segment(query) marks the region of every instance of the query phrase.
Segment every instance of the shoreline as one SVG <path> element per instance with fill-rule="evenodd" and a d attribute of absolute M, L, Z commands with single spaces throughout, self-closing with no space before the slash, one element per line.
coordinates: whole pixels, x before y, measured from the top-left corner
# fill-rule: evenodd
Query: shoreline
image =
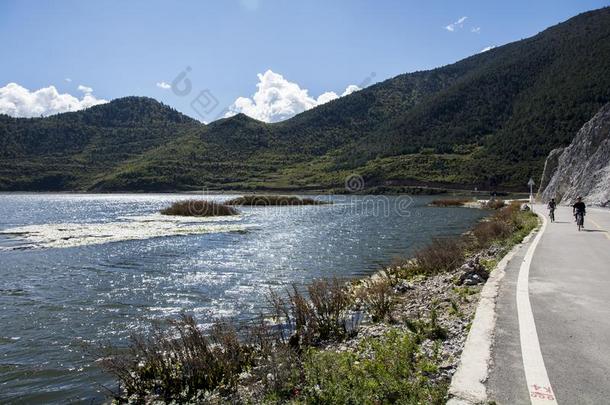
<path fill-rule="evenodd" d="M 234 388 L 228 392 L 214 388 L 197 393 L 195 399 L 219 403 L 223 401 L 260 402 L 271 396 L 279 400 L 302 400 L 314 398 L 321 400 L 327 392 L 333 392 L 342 381 L 352 379 L 351 371 L 343 369 L 348 375 L 319 392 L 307 381 L 293 380 L 296 369 L 288 375 L 274 376 L 265 371 L 284 364 L 290 370 L 294 367 L 301 370 L 298 375 L 313 373 L 326 382 L 325 371 L 314 366 L 320 361 L 340 362 L 327 368 L 337 368 L 347 357 L 359 364 L 375 361 L 375 355 L 370 359 L 371 350 L 380 350 L 407 341 L 417 353 L 412 364 L 401 364 L 401 367 L 413 367 L 411 373 L 421 374 L 418 385 L 408 388 L 428 402 L 439 403 L 441 397 L 446 401 L 449 384 L 456 370 L 481 295 L 481 291 L 489 275 L 507 253 L 535 228 L 531 221 L 531 213 L 521 211 L 514 205 L 500 209 L 474 226 L 468 234 L 459 239 L 464 241 L 482 237 L 491 238 L 475 249 L 463 246 L 465 257 L 446 271 L 438 269 L 430 273 L 421 273 L 421 260 L 425 260 L 425 248 L 415 253 L 416 263 L 411 258 L 398 264 L 387 266 L 372 274 L 353 280 L 343 287 L 331 286 L 330 282 L 320 284 L 308 294 L 334 291 L 351 303 L 341 311 L 342 322 L 353 321 L 353 311 L 360 313 L 354 334 L 337 331 L 338 335 L 319 335 L 315 325 L 300 329 L 309 323 L 294 324 L 290 311 L 299 311 L 300 299 L 315 313 L 301 313 L 305 316 L 315 316 L 316 304 L 308 298 L 298 298 L 296 307 L 278 296 L 281 303 L 274 319 L 276 325 L 286 322 L 297 329 L 281 328 L 284 332 L 294 330 L 293 334 L 271 344 L 272 349 L 261 357 L 254 355 L 253 363 L 243 371 L 230 377 Z M 485 236 L 486 223 L 492 221 L 516 221 L 523 224 L 496 240 L 494 236 Z M 244 344 L 242 350 L 258 352 L 263 348 Z M 335 295 L 330 295 L 330 306 L 337 304 Z M 394 381 L 399 375 L 386 375 L 382 377 Z M 150 395 L 136 389 L 131 395 Z M 277 355 L 288 356 L 285 360 L 273 360 Z M 358 371 L 357 378 L 365 378 Z M 236 370 L 244 370 L 241 365 Z M 292 293 L 300 296 L 296 290 Z"/>

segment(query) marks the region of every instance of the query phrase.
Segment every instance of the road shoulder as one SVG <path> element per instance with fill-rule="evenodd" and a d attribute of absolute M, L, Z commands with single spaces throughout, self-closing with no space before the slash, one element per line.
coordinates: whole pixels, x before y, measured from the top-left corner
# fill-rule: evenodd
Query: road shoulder
<path fill-rule="evenodd" d="M 481 293 L 481 298 L 467 339 L 462 353 L 457 371 L 453 377 L 449 391 L 450 399 L 447 403 L 452 405 L 463 404 L 474 404 L 487 402 L 490 397 L 487 384 L 490 368 L 494 364 L 498 364 L 492 348 L 495 340 L 495 334 L 499 332 L 502 339 L 506 333 L 515 338 L 517 343 L 515 354 L 519 356 L 517 366 L 521 366 L 521 356 L 519 343 L 518 324 L 514 295 L 518 276 L 521 263 L 532 240 L 538 228 L 526 237 L 523 242 L 515 246 L 498 264 L 490 276 Z M 514 307 L 514 316 L 499 320 L 497 305 L 502 304 L 502 313 L 506 313 L 503 307 L 510 302 Z M 523 381 L 524 394 L 527 401 L 526 383 Z M 504 323 L 511 321 L 515 323 L 515 327 Z M 506 403 L 521 403 L 512 401 Z"/>

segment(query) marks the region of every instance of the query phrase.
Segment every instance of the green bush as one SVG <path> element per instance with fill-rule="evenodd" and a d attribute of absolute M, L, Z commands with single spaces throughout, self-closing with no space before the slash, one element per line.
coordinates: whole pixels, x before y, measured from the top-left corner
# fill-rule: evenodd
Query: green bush
<path fill-rule="evenodd" d="M 308 352 L 304 361 L 304 385 L 300 395 L 296 397 L 297 402 L 317 404 L 384 404 L 388 403 L 407 404 L 445 404 L 446 385 L 432 383 L 426 375 L 436 369 L 431 359 L 423 356 L 415 339 L 411 334 L 394 330 L 379 339 L 367 339 L 362 342 L 359 352 L 367 355 L 361 356 L 354 353 L 321 351 L 313 349 Z"/>

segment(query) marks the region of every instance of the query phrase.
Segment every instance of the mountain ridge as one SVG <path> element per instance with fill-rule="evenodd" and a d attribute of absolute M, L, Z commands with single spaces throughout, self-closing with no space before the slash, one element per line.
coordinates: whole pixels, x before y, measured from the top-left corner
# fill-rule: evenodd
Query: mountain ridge
<path fill-rule="evenodd" d="M 610 97 L 610 7 L 581 14 L 527 39 L 516 41 L 435 69 L 402 74 L 299 114 L 285 121 L 268 124 L 240 114 L 204 125 L 152 99 L 128 97 L 78 112 L 33 119 L 0 118 L 0 190 L 48 190 L 153 191 L 209 188 L 218 189 L 330 189 L 341 186 L 348 175 L 357 174 L 363 177 L 367 187 L 403 184 L 522 190 L 530 176 L 540 177 L 546 156 L 552 149 L 568 145 L 577 131 Z M 50 174 L 54 175 L 52 184 L 46 184 L 44 178 Z"/>

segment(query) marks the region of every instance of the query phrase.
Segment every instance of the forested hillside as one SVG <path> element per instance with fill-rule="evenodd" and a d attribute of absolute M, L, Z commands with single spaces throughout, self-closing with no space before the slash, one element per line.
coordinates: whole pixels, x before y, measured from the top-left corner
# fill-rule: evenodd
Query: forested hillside
<path fill-rule="evenodd" d="M 394 184 L 405 185 L 437 185 L 451 187 L 477 187 L 487 189 L 523 189 L 529 177 L 539 178 L 547 153 L 554 148 L 568 145 L 580 127 L 604 104 L 610 100 L 610 7 L 578 15 L 531 38 L 502 46 L 434 70 L 403 74 L 300 114 L 283 122 L 268 125 L 242 115 L 203 125 L 151 99 L 132 97 L 117 100 L 81 111 L 44 118 L 20 119 L 0 116 L 0 190 L 166 190 L 208 188 L 340 188 L 346 175 L 356 173 L 364 177 L 367 186 Z"/>

